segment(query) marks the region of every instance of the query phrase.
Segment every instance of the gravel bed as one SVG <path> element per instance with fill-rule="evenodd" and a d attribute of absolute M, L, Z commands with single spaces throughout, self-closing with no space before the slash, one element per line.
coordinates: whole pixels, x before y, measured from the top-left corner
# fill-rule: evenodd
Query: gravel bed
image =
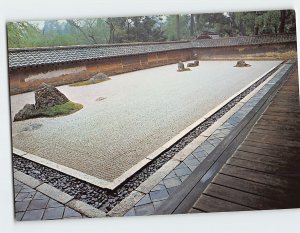
<path fill-rule="evenodd" d="M 273 74 L 282 65 L 279 65 L 262 78 L 236 97 L 231 101 L 187 134 L 166 151 L 164 152 L 154 160 L 128 179 L 113 191 L 101 188 L 75 178 L 55 170 L 31 161 L 23 158 L 14 154 L 13 157 L 13 167 L 24 173 L 44 182 L 48 183 L 62 191 L 74 197 L 77 199 L 87 203 L 105 212 L 108 212 L 134 190 L 143 182 L 160 168 L 177 153 L 182 150 L 185 146 L 191 142 L 209 127 L 258 86 Z"/>

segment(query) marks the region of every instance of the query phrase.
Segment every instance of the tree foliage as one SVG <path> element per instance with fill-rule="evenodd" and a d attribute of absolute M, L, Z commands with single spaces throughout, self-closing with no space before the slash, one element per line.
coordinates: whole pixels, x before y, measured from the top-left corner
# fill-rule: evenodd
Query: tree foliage
<path fill-rule="evenodd" d="M 199 35 L 209 32 L 214 32 L 223 37 L 286 33 L 295 33 L 296 29 L 295 18 L 295 12 L 291 10 L 281 10 L 279 11 L 230 12 L 206 14 L 194 14 L 146 16 L 107 18 L 89 19 L 58 20 L 52 20 L 44 21 L 42 26 L 33 22 L 13 22 L 7 24 L 8 44 L 9 47 L 30 47 L 47 46 L 66 45 L 116 43 L 163 41 L 188 40 L 196 38 Z"/>

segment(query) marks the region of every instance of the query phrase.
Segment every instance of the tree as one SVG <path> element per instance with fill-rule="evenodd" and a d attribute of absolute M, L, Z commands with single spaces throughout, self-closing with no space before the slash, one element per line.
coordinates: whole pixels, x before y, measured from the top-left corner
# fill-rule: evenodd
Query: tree
<path fill-rule="evenodd" d="M 178 15 L 176 15 L 176 26 L 177 40 L 180 40 L 180 16 Z"/>
<path fill-rule="evenodd" d="M 40 30 L 34 25 L 31 24 L 27 22 L 11 22 L 7 23 L 8 46 L 9 47 L 11 48 L 16 47 L 29 47 L 31 39 L 40 36 L 41 34 Z"/>

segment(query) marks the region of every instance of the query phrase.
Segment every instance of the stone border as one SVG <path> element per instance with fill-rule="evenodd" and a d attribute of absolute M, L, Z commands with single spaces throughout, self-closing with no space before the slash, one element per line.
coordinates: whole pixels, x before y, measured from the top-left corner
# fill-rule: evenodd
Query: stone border
<path fill-rule="evenodd" d="M 167 162 L 159 169 L 152 175 L 135 189 L 134 194 L 130 195 L 124 199 L 118 204 L 110 211 L 108 213 L 109 216 L 124 216 L 128 211 L 134 207 L 137 202 L 147 194 L 157 185 L 172 171 L 180 164 L 208 138 L 212 135 L 215 130 L 216 130 L 223 124 L 233 115 L 240 109 L 255 95 L 282 70 L 285 66 L 282 66 L 268 78 L 257 87 L 240 101 L 226 113 L 196 138 L 190 143 L 186 146 Z"/>
<path fill-rule="evenodd" d="M 253 81 L 241 90 L 230 97 L 217 106 L 195 122 L 186 128 L 163 145 L 149 155 L 145 158 L 126 171 L 120 176 L 115 179 L 111 182 L 91 176 L 82 172 L 76 170 L 40 157 L 23 151 L 19 149 L 13 147 L 13 153 L 19 156 L 35 162 L 71 176 L 72 176 L 101 188 L 112 190 L 116 188 L 130 177 L 140 170 L 160 155 L 171 147 L 183 137 L 187 135 L 191 131 L 221 109 L 223 107 L 254 84 L 265 76 L 273 70 L 279 66 L 275 66 Z M 245 97 L 245 98 L 253 93 L 259 86 L 258 87 Z M 182 154 L 184 149 L 177 154 Z M 271 77 L 279 71 L 277 70 Z M 213 124 L 215 128 L 216 127 L 215 123 Z M 205 136 L 205 134 L 203 135 L 204 131 L 201 136 Z M 222 116 L 218 121 L 223 117 Z M 229 112 L 232 110 L 231 108 Z M 212 126 L 208 127 L 211 128 Z"/>
<path fill-rule="evenodd" d="M 58 202 L 67 206 L 75 210 L 88 217 L 92 218 L 99 217 L 103 217 L 107 216 L 106 213 L 87 204 L 81 201 L 77 200 L 76 200 L 71 196 L 52 186 L 46 183 L 44 183 L 32 177 L 21 172 L 16 169 L 14 169 L 14 178 L 24 184 L 36 190 L 53 199 Z"/>

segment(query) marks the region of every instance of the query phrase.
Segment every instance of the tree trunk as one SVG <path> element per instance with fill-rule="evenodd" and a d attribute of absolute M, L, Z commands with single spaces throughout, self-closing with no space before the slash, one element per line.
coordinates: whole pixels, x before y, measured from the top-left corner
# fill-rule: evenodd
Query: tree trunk
<path fill-rule="evenodd" d="M 259 26 L 256 24 L 254 28 L 254 35 L 258 35 L 259 31 Z"/>
<path fill-rule="evenodd" d="M 194 14 L 191 14 L 190 29 L 190 35 L 193 37 L 195 34 L 195 27 Z"/>
<path fill-rule="evenodd" d="M 282 34 L 285 32 L 285 26 L 286 16 L 286 12 L 285 10 L 281 10 L 280 13 L 280 20 L 279 33 Z"/>
<path fill-rule="evenodd" d="M 176 15 L 176 28 L 177 36 L 177 40 L 180 40 L 180 24 L 179 15 Z"/>

